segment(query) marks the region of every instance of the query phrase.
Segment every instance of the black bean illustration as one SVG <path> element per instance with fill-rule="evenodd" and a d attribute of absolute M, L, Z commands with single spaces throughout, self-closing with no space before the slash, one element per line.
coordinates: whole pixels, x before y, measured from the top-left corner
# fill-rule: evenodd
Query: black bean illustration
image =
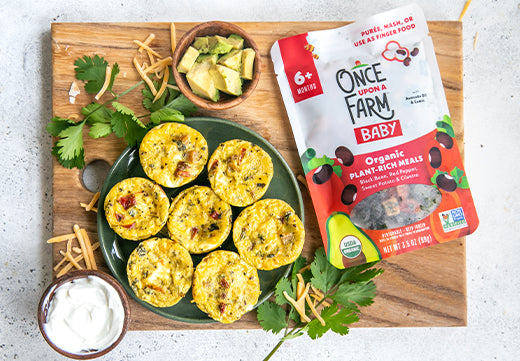
<path fill-rule="evenodd" d="M 414 48 L 410 54 L 415 57 L 419 52 L 419 49 L 418 48 Z"/>
<path fill-rule="evenodd" d="M 410 57 L 406 57 L 403 62 L 403 63 L 405 66 L 409 66 L 411 61 L 411 58 Z"/>
<path fill-rule="evenodd" d="M 435 137 L 437 141 L 442 146 L 446 149 L 451 149 L 453 146 L 454 145 L 453 138 L 446 133 L 442 132 L 437 132 Z"/>
<path fill-rule="evenodd" d="M 456 190 L 457 186 L 457 184 L 455 180 L 450 176 L 446 174 L 439 174 L 436 178 L 436 182 L 439 188 L 440 188 L 448 192 L 452 192 Z"/>
<path fill-rule="evenodd" d="M 349 205 L 353 203 L 355 201 L 357 194 L 357 187 L 352 184 L 348 184 L 343 190 L 341 196 L 341 200 L 345 205 Z"/>
<path fill-rule="evenodd" d="M 339 146 L 335 151 L 336 158 L 345 166 L 350 166 L 353 164 L 354 160 L 354 156 L 353 154 L 347 147 L 343 146 Z"/>
<path fill-rule="evenodd" d="M 439 148 L 435 147 L 432 147 L 429 151 L 429 161 L 432 168 L 437 168 L 441 165 L 442 161 L 442 156 L 440 151 Z"/>
<path fill-rule="evenodd" d="M 397 49 L 399 50 L 396 50 L 396 53 L 400 55 L 406 55 L 406 51 L 401 49 Z"/>
<path fill-rule="evenodd" d="M 322 184 L 328 181 L 331 177 L 333 173 L 333 169 L 331 165 L 327 164 L 323 164 L 325 165 L 320 166 L 313 175 L 312 179 L 315 184 Z"/>

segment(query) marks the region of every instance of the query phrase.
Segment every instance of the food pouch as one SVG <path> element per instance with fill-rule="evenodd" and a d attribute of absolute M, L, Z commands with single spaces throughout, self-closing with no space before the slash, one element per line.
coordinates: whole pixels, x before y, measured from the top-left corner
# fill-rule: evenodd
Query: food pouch
<path fill-rule="evenodd" d="M 278 40 L 271 49 L 272 60 L 298 149 L 329 261 L 338 268 L 344 268 L 389 257 L 455 239 L 469 234 L 477 228 L 478 220 L 451 121 L 432 42 L 424 15 L 416 5 L 409 5 L 335 29 L 310 32 Z"/>

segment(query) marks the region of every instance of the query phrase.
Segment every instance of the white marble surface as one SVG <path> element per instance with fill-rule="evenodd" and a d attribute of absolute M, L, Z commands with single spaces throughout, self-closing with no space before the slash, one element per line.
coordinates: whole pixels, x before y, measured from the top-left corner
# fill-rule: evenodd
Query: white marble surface
<path fill-rule="evenodd" d="M 55 22 L 105 21 L 200 21 L 217 19 L 232 21 L 277 21 L 354 20 L 407 3 L 407 1 L 344 0 L 228 1 L 218 2 L 194 0 L 162 1 L 60 1 L 0 0 L 0 128 L 0 300 L 0 360 L 64 360 L 46 345 L 38 330 L 36 319 L 36 307 L 42 292 L 51 280 L 51 248 L 43 242 L 51 236 L 51 139 L 44 130 L 51 115 L 51 60 L 50 23 Z M 278 360 L 451 360 L 518 360 L 520 351 L 520 304 L 519 300 L 520 278 L 520 194 L 518 179 L 520 172 L 520 73 L 517 68 L 520 57 L 520 9 L 518 0 L 474 0 L 464 18 L 464 56 L 465 146 L 466 168 L 481 222 L 479 229 L 467 241 L 468 326 L 463 328 L 353 329 L 345 338 L 331 334 L 313 342 L 305 336 L 285 344 L 273 359 Z M 277 337 L 259 330 L 249 331 L 205 331 L 129 332 L 119 347 L 103 359 L 112 360 L 261 360 L 277 342 Z M 457 20 L 466 0 L 416 1 L 423 8 L 428 20 Z M 476 50 L 472 47 L 477 30 L 479 34 Z"/>

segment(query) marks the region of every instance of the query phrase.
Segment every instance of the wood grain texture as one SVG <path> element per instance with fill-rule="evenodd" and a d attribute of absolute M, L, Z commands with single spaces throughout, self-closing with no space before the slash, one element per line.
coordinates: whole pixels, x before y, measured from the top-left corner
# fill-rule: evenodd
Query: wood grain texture
<path fill-rule="evenodd" d="M 355 327 L 411 327 L 466 326 L 466 263 L 465 240 L 460 239 L 384 260 L 379 264 L 387 271 L 377 279 L 378 293 L 374 304 L 365 310 Z M 111 63 L 117 62 L 121 68 L 114 87 L 114 92 L 122 92 L 140 80 L 132 64 L 134 56 L 143 57 L 147 54 L 139 54 L 133 39 L 143 40 L 151 33 L 157 35 L 152 48 L 166 56 L 171 55 L 170 23 L 52 23 L 53 115 L 63 117 L 79 114 L 82 107 L 94 98 L 83 91 L 76 99 L 76 104 L 69 104 L 68 94 L 74 75 L 74 61 L 81 56 L 98 54 Z M 276 81 L 269 53 L 272 44 L 278 39 L 310 31 L 333 28 L 348 24 L 345 22 L 253 22 L 236 24 L 248 31 L 256 41 L 262 56 L 262 77 L 253 95 L 236 108 L 216 112 L 200 111 L 195 115 L 212 116 L 229 119 L 255 130 L 275 146 L 286 160 L 295 174 L 303 173 L 292 132 Z M 463 149 L 462 28 L 461 22 L 428 22 L 434 44 L 459 147 Z M 64 169 L 54 159 L 53 168 L 53 235 L 71 233 L 73 225 L 77 223 L 86 229 L 93 242 L 97 241 L 96 216 L 94 212 L 87 212 L 79 206 L 80 202 L 88 203 L 93 195 L 82 184 L 82 171 Z M 255 312 L 251 312 L 232 325 L 210 324 L 187 324 L 163 318 L 131 301 L 131 330 L 196 329 L 238 329 L 259 328 Z M 101 158 L 111 165 L 125 147 L 124 143 L 113 135 L 97 141 L 85 136 L 86 164 Z M 307 235 L 303 255 L 309 258 L 315 249 L 322 245 L 314 210 L 307 189 L 301 188 L 305 206 L 305 224 Z M 120 102 L 131 107 L 139 115 L 146 111 L 141 107 L 141 92 L 137 90 L 126 95 Z M 196 23 L 176 23 L 177 40 Z M 60 259 L 59 250 L 65 247 L 65 243 L 53 244 L 54 266 Z M 96 251 L 96 262 L 108 272 L 100 252 Z M 100 101 L 111 99 L 107 93 Z"/>

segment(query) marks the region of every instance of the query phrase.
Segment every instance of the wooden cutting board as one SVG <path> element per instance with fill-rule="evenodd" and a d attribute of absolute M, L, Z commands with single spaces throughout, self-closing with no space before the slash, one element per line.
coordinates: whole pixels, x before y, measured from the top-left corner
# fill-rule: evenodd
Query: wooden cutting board
<path fill-rule="evenodd" d="M 387 271 L 377 279 L 378 294 L 373 305 L 365 309 L 356 327 L 409 327 L 466 326 L 466 264 L 465 239 L 460 239 L 384 260 L 379 264 Z M 151 47 L 162 55 L 171 55 L 170 23 L 52 23 L 52 50 L 53 82 L 52 86 L 53 116 L 68 117 L 73 114 L 80 114 L 81 107 L 92 101 L 94 97 L 83 92 L 77 96 L 75 105 L 69 103 L 69 90 L 74 77 L 74 61 L 82 56 L 98 54 L 111 64 L 117 62 L 121 68 L 113 90 L 118 94 L 141 80 L 131 64 L 134 56 L 145 57 L 139 54 L 133 39 L 144 40 L 151 32 L 157 36 Z M 261 52 L 262 60 L 261 79 L 253 95 L 239 106 L 229 110 L 216 112 L 200 111 L 195 115 L 211 116 L 229 119 L 255 130 L 275 146 L 285 158 L 295 175 L 303 173 L 295 143 L 276 80 L 269 52 L 272 45 L 278 39 L 306 32 L 343 26 L 345 22 L 249 22 L 237 24 L 253 36 Z M 460 149 L 463 149 L 462 26 L 460 22 L 429 22 L 429 29 L 434 42 L 451 115 Z M 74 223 L 86 228 L 93 242 L 97 241 L 96 214 L 80 207 L 79 202 L 89 202 L 93 195 L 82 183 L 83 171 L 63 169 L 54 159 L 53 168 L 53 231 L 55 235 L 71 233 Z M 166 319 L 131 301 L 131 330 L 196 329 L 243 329 L 259 327 L 254 311 L 231 325 L 211 324 L 189 324 Z M 103 160 L 112 164 L 126 145 L 113 135 L 96 141 L 85 135 L 86 165 L 96 160 Z M 322 245 L 314 210 L 307 190 L 301 186 L 305 207 L 305 224 L 307 235 L 303 255 L 310 259 L 314 250 Z M 119 101 L 135 110 L 138 115 L 146 111 L 141 107 L 141 91 L 133 91 Z M 177 40 L 196 23 L 176 23 Z M 60 243 L 53 246 L 54 266 L 63 258 L 59 252 L 66 244 Z M 99 249 L 95 255 L 100 268 L 108 271 Z M 108 100 L 110 95 L 105 95 L 101 100 Z"/>

